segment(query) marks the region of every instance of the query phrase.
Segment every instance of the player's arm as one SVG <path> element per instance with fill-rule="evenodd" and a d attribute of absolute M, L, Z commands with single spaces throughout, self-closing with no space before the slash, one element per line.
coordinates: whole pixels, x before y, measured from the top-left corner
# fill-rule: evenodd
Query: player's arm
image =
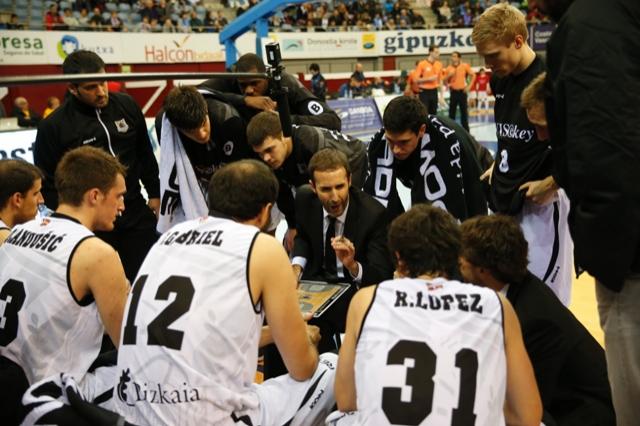
<path fill-rule="evenodd" d="M 81 300 L 89 294 L 93 296 L 104 327 L 116 348 L 119 346 L 121 328 L 127 296 L 129 291 L 129 284 L 127 280 L 118 254 L 112 247 L 97 238 L 89 238 L 80 243 L 71 261 L 70 272 L 71 286 L 77 300 Z"/>
<path fill-rule="evenodd" d="M 255 302 L 261 299 L 273 339 L 281 355 L 289 373 L 296 380 L 306 380 L 312 376 L 316 368 L 318 360 L 318 354 L 314 345 L 308 337 L 304 320 L 300 311 L 296 289 L 297 283 L 291 271 L 289 260 L 282 246 L 272 236 L 261 234 L 256 238 L 251 255 L 249 269 L 250 288 Z"/>
<path fill-rule="evenodd" d="M 526 197 L 535 203 L 541 205 L 547 204 L 553 199 L 559 187 L 553 176 L 548 176 L 542 180 L 530 181 L 525 183 L 520 186 L 520 190 L 526 190 Z"/>
<path fill-rule="evenodd" d="M 356 345 L 364 316 L 372 300 L 376 286 L 371 286 L 362 289 L 357 292 L 352 299 L 348 310 L 347 317 L 344 340 L 340 349 L 336 374 L 334 392 L 338 408 L 342 412 L 357 411 L 357 398 L 355 380 L 355 357 Z"/>
<path fill-rule="evenodd" d="M 542 418 L 542 405 L 532 366 L 525 348 L 518 319 L 511 305 L 507 299 L 499 295 L 503 307 L 504 317 L 505 349 L 507 365 L 507 388 L 504 412 L 507 425 L 539 426 Z"/>
<path fill-rule="evenodd" d="M 466 87 L 465 91 L 468 92 L 475 86 L 476 80 L 476 74 L 470 66 L 468 64 L 468 76 L 470 77 L 470 81 L 468 85 Z"/>

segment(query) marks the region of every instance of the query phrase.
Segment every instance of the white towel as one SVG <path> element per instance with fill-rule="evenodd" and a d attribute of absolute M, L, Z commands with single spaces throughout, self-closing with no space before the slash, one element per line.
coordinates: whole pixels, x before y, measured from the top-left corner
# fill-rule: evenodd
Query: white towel
<path fill-rule="evenodd" d="M 162 233 L 178 223 L 208 215 L 208 210 L 205 195 L 199 184 L 192 166 L 178 134 L 178 130 L 172 125 L 164 113 L 162 121 L 160 160 L 160 183 L 161 203 L 160 214 L 157 226 L 157 230 Z M 170 182 L 171 175 L 175 167 L 175 180 Z"/>

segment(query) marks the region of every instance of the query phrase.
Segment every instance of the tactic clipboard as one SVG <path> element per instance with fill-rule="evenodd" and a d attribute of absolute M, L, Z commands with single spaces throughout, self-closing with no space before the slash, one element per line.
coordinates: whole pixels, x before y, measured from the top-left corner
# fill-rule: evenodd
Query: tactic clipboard
<path fill-rule="evenodd" d="M 348 289 L 350 285 L 346 283 L 331 283 L 319 281 L 315 281 L 301 280 L 298 287 L 298 299 L 300 308 L 303 313 L 314 312 L 313 317 L 316 318 L 320 316 L 344 294 Z"/>

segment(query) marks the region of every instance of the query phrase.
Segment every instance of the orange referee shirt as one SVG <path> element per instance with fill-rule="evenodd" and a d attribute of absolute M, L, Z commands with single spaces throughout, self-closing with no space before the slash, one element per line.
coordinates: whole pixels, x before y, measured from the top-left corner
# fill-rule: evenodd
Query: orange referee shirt
<path fill-rule="evenodd" d="M 422 89 L 436 89 L 439 87 L 441 79 L 441 75 L 443 67 L 441 62 L 436 60 L 432 63 L 425 59 L 419 63 L 417 69 L 417 73 L 421 79 L 432 77 L 434 76 L 438 78 L 434 79 L 436 80 L 420 83 L 419 86 Z"/>
<path fill-rule="evenodd" d="M 448 83 L 451 89 L 456 90 L 463 90 L 468 85 L 466 80 L 467 76 L 473 77 L 474 74 L 469 64 L 467 63 L 461 62 L 457 67 L 450 65 L 445 69 L 444 74 L 446 76 L 452 73 L 454 74 L 448 79 Z"/>

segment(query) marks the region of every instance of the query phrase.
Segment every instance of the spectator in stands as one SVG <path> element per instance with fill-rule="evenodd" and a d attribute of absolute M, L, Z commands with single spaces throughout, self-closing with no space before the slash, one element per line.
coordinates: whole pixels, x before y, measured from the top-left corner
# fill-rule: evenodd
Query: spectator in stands
<path fill-rule="evenodd" d="M 92 15 L 89 19 L 88 23 L 90 27 L 94 30 L 98 30 L 102 27 L 104 22 L 102 17 L 102 13 L 98 7 L 95 7 Z"/>
<path fill-rule="evenodd" d="M 83 7 L 80 11 L 80 16 L 76 19 L 78 19 L 79 27 L 83 29 L 84 30 L 86 30 L 90 24 L 89 23 L 90 18 L 88 13 L 88 9 Z"/>
<path fill-rule="evenodd" d="M 360 63 L 356 63 L 355 69 L 350 78 L 350 89 L 353 96 L 359 96 L 363 95 L 368 84 L 363 71 L 363 65 Z"/>
<path fill-rule="evenodd" d="M 14 226 L 31 220 L 35 218 L 39 205 L 44 202 L 41 192 L 42 180 L 42 173 L 38 168 L 23 160 L 8 159 L 10 160 L 0 160 L 0 202 L 0 246 L 4 241 Z"/>
<path fill-rule="evenodd" d="M 24 25 L 20 24 L 18 16 L 15 14 L 11 14 L 10 20 L 7 24 L 7 29 L 12 29 L 19 30 L 24 28 Z"/>
<path fill-rule="evenodd" d="M 203 32 L 203 28 L 204 22 L 200 19 L 195 10 L 192 10 L 190 16 L 190 30 L 194 32 L 199 33 Z"/>
<path fill-rule="evenodd" d="M 440 20 L 439 21 L 440 24 L 449 24 L 451 20 L 452 16 L 452 12 L 448 4 L 448 1 L 445 0 L 440 8 L 438 9 L 439 15 Z"/>
<path fill-rule="evenodd" d="M 180 32 L 191 32 L 191 19 L 189 14 L 190 13 L 185 11 L 181 14 L 177 24 L 178 30 Z"/>
<path fill-rule="evenodd" d="M 31 109 L 29 108 L 29 104 L 25 97 L 17 97 L 14 102 L 13 116 L 18 118 L 18 125 L 21 127 L 36 127 L 38 123 L 41 119 L 41 116 Z"/>
<path fill-rule="evenodd" d="M 221 30 L 228 24 L 228 20 L 227 19 L 223 14 L 221 10 L 218 10 L 217 13 L 217 17 L 216 17 L 218 29 Z"/>
<path fill-rule="evenodd" d="M 159 22 L 165 22 L 167 18 L 171 17 L 171 16 L 174 12 L 174 2 L 167 3 L 166 0 L 159 0 L 157 7 L 158 12 L 159 16 Z"/>
<path fill-rule="evenodd" d="M 151 25 L 149 25 L 149 17 L 144 15 L 136 27 L 136 32 L 143 33 L 150 33 L 151 31 Z"/>
<path fill-rule="evenodd" d="M 160 15 L 158 8 L 154 5 L 153 0 L 143 0 L 143 8 L 138 12 L 142 18 L 147 17 L 150 23 L 152 19 L 159 19 Z"/>
<path fill-rule="evenodd" d="M 49 7 L 49 9 L 46 13 L 44 17 L 44 22 L 46 30 L 52 30 L 59 29 L 60 26 L 64 25 L 62 18 L 59 13 L 58 9 L 58 5 L 56 3 L 52 3 Z"/>
<path fill-rule="evenodd" d="M 174 33 L 178 32 L 178 31 L 171 18 L 167 17 L 164 22 L 163 26 L 162 27 L 162 32 L 165 33 Z"/>
<path fill-rule="evenodd" d="M 63 21 L 67 28 L 71 30 L 77 29 L 80 25 L 79 19 L 74 16 L 72 11 L 71 8 L 65 8 L 64 11 Z"/>
<path fill-rule="evenodd" d="M 204 21 L 205 31 L 206 32 L 218 32 L 217 25 L 217 21 L 215 11 L 211 10 L 206 13 Z"/>
<path fill-rule="evenodd" d="M 308 67 L 312 75 L 311 82 L 311 90 L 314 95 L 320 100 L 325 101 L 326 97 L 326 83 L 325 79 L 321 73 L 319 65 L 317 63 L 313 63 Z"/>
<path fill-rule="evenodd" d="M 158 33 L 162 32 L 162 28 L 159 23 L 157 18 L 152 18 L 150 22 L 149 23 L 150 32 L 157 33 Z"/>
<path fill-rule="evenodd" d="M 108 26 L 111 31 L 118 32 L 122 31 L 123 25 L 122 21 L 121 20 L 118 15 L 117 11 L 113 10 L 112 12 L 111 10 L 109 21 L 107 22 Z"/>
<path fill-rule="evenodd" d="M 55 96 L 52 96 L 47 99 L 47 107 L 44 111 L 43 114 L 43 118 L 47 118 L 52 112 L 60 106 L 60 102 L 59 98 Z"/>

